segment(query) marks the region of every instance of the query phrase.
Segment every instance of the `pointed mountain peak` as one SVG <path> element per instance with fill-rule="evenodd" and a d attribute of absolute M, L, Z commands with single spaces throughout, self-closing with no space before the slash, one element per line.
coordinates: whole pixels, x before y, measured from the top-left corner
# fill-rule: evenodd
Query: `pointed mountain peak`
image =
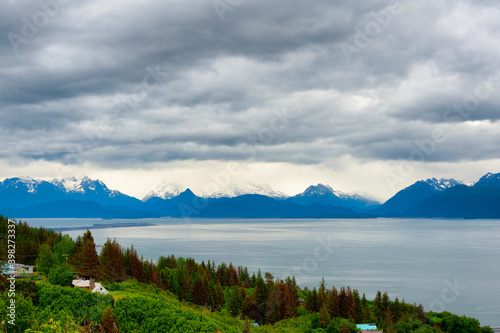
<path fill-rule="evenodd" d="M 196 195 L 188 188 L 185 190 L 177 196 L 171 199 L 180 199 L 184 200 L 186 199 L 190 199 L 196 196 Z"/>
<path fill-rule="evenodd" d="M 463 184 L 463 182 L 455 180 L 456 179 L 444 179 L 446 178 L 437 179 L 433 177 L 424 181 L 419 181 L 414 184 L 424 184 L 424 183 L 430 186 L 437 191 L 443 191 L 454 186 Z"/>
<path fill-rule="evenodd" d="M 333 190 L 329 185 L 325 185 L 320 183 L 316 185 L 317 186 L 312 185 L 307 188 L 303 193 L 300 194 L 303 196 L 324 195 L 330 193 L 335 195 Z"/>
<path fill-rule="evenodd" d="M 487 174 L 480 178 L 474 186 L 475 187 L 477 188 L 482 187 L 500 187 L 500 173 L 495 174 L 491 173 L 487 173 Z"/>

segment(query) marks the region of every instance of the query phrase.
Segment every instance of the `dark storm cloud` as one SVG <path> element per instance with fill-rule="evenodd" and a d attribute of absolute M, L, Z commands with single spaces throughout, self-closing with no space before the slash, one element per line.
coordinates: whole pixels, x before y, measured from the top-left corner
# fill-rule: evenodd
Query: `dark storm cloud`
<path fill-rule="evenodd" d="M 372 1 L 354 4 L 343 1 L 254 1 L 226 2 L 226 12 L 218 12 L 211 1 L 81 1 L 43 0 L 39 2 L 12 0 L 0 4 L 0 124 L 3 146 L 0 153 L 3 159 L 13 154 L 28 159 L 80 163 L 87 161 L 102 165 L 135 165 L 174 160 L 254 160 L 271 162 L 316 163 L 346 155 L 368 160 L 395 160 L 407 158 L 420 142 L 430 139 L 435 128 L 445 129 L 450 140 L 439 143 L 428 161 L 455 161 L 493 158 L 500 147 L 499 112 L 500 25 L 497 21 L 500 10 L 497 2 Z"/>

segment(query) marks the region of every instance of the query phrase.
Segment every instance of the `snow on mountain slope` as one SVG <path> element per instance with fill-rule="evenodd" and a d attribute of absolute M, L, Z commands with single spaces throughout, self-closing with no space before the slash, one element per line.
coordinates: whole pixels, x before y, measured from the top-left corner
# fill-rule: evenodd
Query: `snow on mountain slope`
<path fill-rule="evenodd" d="M 433 178 L 432 178 L 425 180 L 425 184 L 426 183 L 431 186 L 438 191 L 442 191 L 457 185 L 463 185 L 463 182 L 455 180 L 456 179 L 446 179 L 442 178 L 438 180 L 439 179 Z"/>
<path fill-rule="evenodd" d="M 480 187 L 500 187 L 500 173 L 494 174 L 492 173 L 488 173 L 482 177 L 478 180 L 474 186 L 475 187 L 479 188 Z"/>
<path fill-rule="evenodd" d="M 85 191 L 82 185 L 82 181 L 88 177 L 81 177 L 77 178 L 75 177 L 71 177 L 73 178 L 58 179 L 54 179 L 49 183 L 51 183 L 56 186 L 60 189 L 68 193 L 72 192 L 73 193 L 78 193 L 76 192 L 84 193 Z"/>
<path fill-rule="evenodd" d="M 28 189 L 28 193 L 36 193 L 38 186 L 41 182 L 37 180 L 30 177 L 16 177 L 18 178 L 13 178 L 7 179 L 2 183 L 1 183 L 3 187 L 19 188 L 24 186 Z"/>
<path fill-rule="evenodd" d="M 333 190 L 333 193 L 338 197 L 345 200 L 352 200 L 369 201 L 374 202 L 380 204 L 380 200 L 373 196 L 369 194 L 365 193 L 348 193 L 336 190 Z"/>
<path fill-rule="evenodd" d="M 86 176 L 80 177 L 73 177 L 61 179 L 53 179 L 50 183 L 69 194 L 74 194 L 97 193 L 106 194 L 112 197 L 120 193 L 119 191 L 110 190 L 101 180 L 94 180 Z"/>
<path fill-rule="evenodd" d="M 248 194 L 257 194 L 267 196 L 273 198 L 280 199 L 284 199 L 288 197 L 285 193 L 278 191 L 273 190 L 269 185 L 265 184 L 258 184 L 248 183 L 250 184 L 240 185 L 241 186 L 230 185 L 214 193 L 203 193 L 201 197 L 208 198 L 215 198 L 228 197 L 230 198 Z"/>
<path fill-rule="evenodd" d="M 156 189 L 149 192 L 146 195 L 142 200 L 144 202 L 154 197 L 157 197 L 163 199 L 170 199 L 176 197 L 186 190 L 187 188 L 178 183 L 174 182 L 167 182 L 165 181 L 159 185 Z"/>

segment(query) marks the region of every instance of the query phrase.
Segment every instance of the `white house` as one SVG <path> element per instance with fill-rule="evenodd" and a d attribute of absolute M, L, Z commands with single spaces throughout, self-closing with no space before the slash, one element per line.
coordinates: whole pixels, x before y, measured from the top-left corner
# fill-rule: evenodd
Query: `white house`
<path fill-rule="evenodd" d="M 94 281 L 93 279 L 89 280 L 88 280 L 77 279 L 72 281 L 73 288 L 74 287 L 76 287 L 85 289 L 90 290 L 93 292 L 97 292 L 103 294 L 108 294 L 109 292 L 99 283 Z"/>

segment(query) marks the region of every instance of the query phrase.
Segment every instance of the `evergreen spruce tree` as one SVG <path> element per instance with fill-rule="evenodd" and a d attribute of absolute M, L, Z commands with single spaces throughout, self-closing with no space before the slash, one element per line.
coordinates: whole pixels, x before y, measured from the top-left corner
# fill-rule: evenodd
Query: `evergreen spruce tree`
<path fill-rule="evenodd" d="M 336 288 L 332 287 L 329 298 L 328 307 L 329 313 L 331 318 L 336 318 L 341 316 L 339 305 L 339 301 L 338 292 Z"/>
<path fill-rule="evenodd" d="M 137 253 L 137 250 L 135 250 L 132 244 L 130 251 L 128 253 L 129 256 L 128 259 L 130 267 L 130 276 L 140 282 L 143 282 L 143 265 Z"/>
<path fill-rule="evenodd" d="M 105 279 L 110 283 L 117 282 L 121 282 L 125 280 L 125 271 L 123 265 L 123 254 L 122 250 L 115 238 L 112 242 L 109 237 L 104 245 L 99 258 L 102 272 Z"/>
<path fill-rule="evenodd" d="M 384 310 L 383 312 L 382 303 L 382 295 L 380 291 L 378 291 L 375 298 L 374 302 L 374 306 L 373 311 L 374 309 L 374 315 L 377 323 L 379 323 L 383 322 Z"/>
<path fill-rule="evenodd" d="M 325 281 L 324 277 L 323 277 L 320 283 L 320 287 L 318 291 L 318 309 L 322 309 L 327 303 L 328 299 L 327 298 L 325 283 Z"/>
<path fill-rule="evenodd" d="M 282 319 L 281 314 L 281 304 L 282 294 L 280 288 L 276 286 L 269 294 L 266 304 L 266 314 L 265 318 L 266 322 L 272 324 Z"/>
<path fill-rule="evenodd" d="M 362 303 L 358 290 L 354 289 L 352 292 L 354 303 L 354 318 L 355 322 L 359 323 L 363 322 L 364 312 L 363 306 Z"/>
<path fill-rule="evenodd" d="M 227 307 L 232 316 L 238 316 L 241 312 L 244 299 L 241 292 L 240 287 L 236 286 L 232 291 L 229 296 Z"/>
<path fill-rule="evenodd" d="M 396 323 L 401 319 L 402 315 L 402 310 L 401 305 L 397 296 L 392 304 L 391 310 L 393 318 L 394 323 Z"/>
<path fill-rule="evenodd" d="M 259 276 L 257 280 L 255 293 L 256 297 L 257 305 L 258 308 L 262 318 L 265 318 L 266 310 L 266 304 L 268 296 L 267 289 L 264 281 L 262 277 L 263 276 Z"/>
<path fill-rule="evenodd" d="M 76 254 L 77 258 L 76 270 L 80 276 L 87 278 L 99 279 L 102 276 L 99 259 L 93 237 L 89 229 L 83 236 L 82 239 L 82 243 L 79 250 Z"/>
<path fill-rule="evenodd" d="M 318 326 L 321 328 L 326 328 L 328 325 L 330 321 L 330 315 L 328 310 L 327 309 L 326 305 L 324 305 L 321 309 L 319 315 L 319 319 Z"/>
<path fill-rule="evenodd" d="M 388 332 L 390 333 L 394 332 L 394 329 L 392 312 L 389 306 L 388 306 L 386 310 L 385 319 L 386 329 L 384 329 L 384 332 Z"/>
<path fill-rule="evenodd" d="M 343 318 L 347 319 L 349 315 L 348 312 L 349 307 L 348 304 L 347 293 L 345 287 L 341 287 L 339 293 L 339 308 L 340 316 Z"/>
<path fill-rule="evenodd" d="M 223 307 L 224 303 L 224 291 L 219 281 L 216 282 L 214 293 L 214 300 L 215 310 L 218 311 Z"/>
<path fill-rule="evenodd" d="M 318 302 L 318 293 L 316 289 L 317 288 L 313 288 L 313 291 L 309 293 L 308 294 L 306 297 L 305 303 L 305 308 L 310 312 L 317 312 L 319 311 Z"/>

